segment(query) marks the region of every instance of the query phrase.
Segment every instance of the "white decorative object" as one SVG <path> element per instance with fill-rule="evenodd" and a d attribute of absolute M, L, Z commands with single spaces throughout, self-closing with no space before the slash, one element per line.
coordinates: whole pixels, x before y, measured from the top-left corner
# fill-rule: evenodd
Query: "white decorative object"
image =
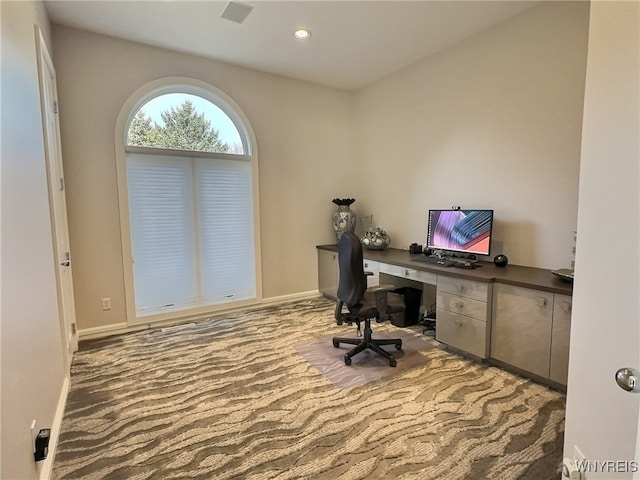
<path fill-rule="evenodd" d="M 380 228 L 376 228 L 376 229 L 365 232 L 362 238 L 362 243 L 365 248 L 372 249 L 382 250 L 389 246 L 391 240 L 388 234 L 384 230 Z"/>

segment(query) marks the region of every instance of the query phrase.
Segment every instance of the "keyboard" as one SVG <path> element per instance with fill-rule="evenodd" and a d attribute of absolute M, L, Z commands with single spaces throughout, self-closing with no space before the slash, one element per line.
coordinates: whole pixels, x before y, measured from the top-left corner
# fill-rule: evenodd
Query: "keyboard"
<path fill-rule="evenodd" d="M 455 263 L 454 267 L 458 268 L 469 269 L 475 269 L 482 266 L 482 265 L 478 263 L 474 263 L 466 261 L 464 262 L 455 262 Z"/>
<path fill-rule="evenodd" d="M 446 267 L 453 267 L 456 262 L 451 260 L 441 259 L 439 257 L 424 256 L 414 259 L 421 262 L 439 266 Z"/>

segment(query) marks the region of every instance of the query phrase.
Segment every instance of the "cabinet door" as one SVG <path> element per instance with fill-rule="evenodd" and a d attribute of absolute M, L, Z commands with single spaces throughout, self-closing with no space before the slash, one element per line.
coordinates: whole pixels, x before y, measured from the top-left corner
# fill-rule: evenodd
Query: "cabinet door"
<path fill-rule="evenodd" d="M 491 357 L 518 368 L 545 378 L 549 376 L 551 338 L 553 306 L 553 293 L 500 284 L 494 286 L 493 319 L 491 329 Z"/>
<path fill-rule="evenodd" d="M 550 365 L 550 379 L 563 385 L 567 384 L 569 353 L 570 325 L 571 325 L 571 306 L 572 298 L 564 295 L 555 294 L 554 299 Z"/>
<path fill-rule="evenodd" d="M 339 276 L 337 253 L 325 250 L 317 250 L 318 256 L 318 290 L 326 297 L 333 299 L 337 299 L 337 291 Z"/>

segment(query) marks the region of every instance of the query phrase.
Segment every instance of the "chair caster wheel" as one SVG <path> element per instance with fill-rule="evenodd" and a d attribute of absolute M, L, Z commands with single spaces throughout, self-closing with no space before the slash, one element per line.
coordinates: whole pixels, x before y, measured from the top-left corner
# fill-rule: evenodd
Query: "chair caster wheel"
<path fill-rule="evenodd" d="M 400 344 L 396 344 L 395 347 L 397 351 L 398 349 L 398 351 L 402 349 L 402 345 Z"/>
<path fill-rule="evenodd" d="M 351 358 L 346 355 L 345 354 L 344 361 L 345 365 L 350 366 L 352 362 Z"/>
<path fill-rule="evenodd" d="M 333 339 L 333 345 L 336 349 L 337 348 L 339 347 L 339 342 L 337 340 Z"/>
<path fill-rule="evenodd" d="M 396 367 L 397 364 L 395 359 L 391 359 L 389 362 L 390 366 L 392 367 Z"/>

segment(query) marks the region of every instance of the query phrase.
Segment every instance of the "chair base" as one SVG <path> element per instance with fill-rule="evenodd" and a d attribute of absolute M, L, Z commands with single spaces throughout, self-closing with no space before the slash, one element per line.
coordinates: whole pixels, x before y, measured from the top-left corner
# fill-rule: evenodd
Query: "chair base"
<path fill-rule="evenodd" d="M 361 338 L 355 338 L 333 337 L 333 347 L 338 348 L 341 343 L 355 345 L 355 347 L 345 354 L 344 361 L 346 365 L 351 365 L 351 358 L 364 350 L 369 349 L 388 359 L 390 367 L 395 367 L 397 363 L 394 356 L 382 348 L 383 345 L 394 345 L 397 351 L 402 349 L 402 339 L 372 339 L 372 331 L 369 318 L 364 321 L 364 336 Z"/>

